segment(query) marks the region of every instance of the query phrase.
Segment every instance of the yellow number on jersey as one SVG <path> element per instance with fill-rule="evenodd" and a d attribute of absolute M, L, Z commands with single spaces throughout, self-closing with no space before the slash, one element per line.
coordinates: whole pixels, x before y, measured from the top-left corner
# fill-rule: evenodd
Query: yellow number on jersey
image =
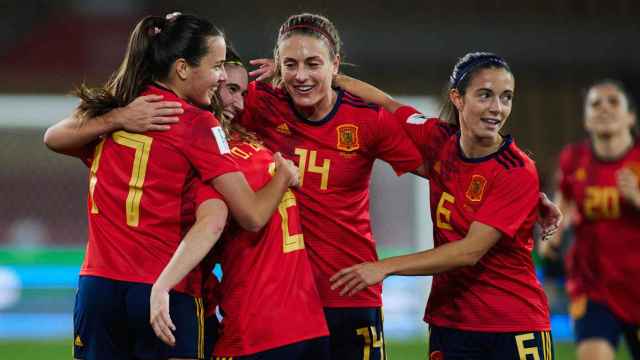
<path fill-rule="evenodd" d="M 618 190 L 614 187 L 608 187 L 590 186 L 585 189 L 584 213 L 590 220 L 602 219 L 615 219 L 620 217 L 620 198 Z"/>
<path fill-rule="evenodd" d="M 549 332 L 539 332 L 542 346 L 542 349 L 540 349 L 536 346 L 530 347 L 526 347 L 524 343 L 526 341 L 530 341 L 535 339 L 534 333 L 529 333 L 517 335 L 515 336 L 515 340 L 517 347 L 519 358 L 521 360 L 540 360 L 540 354 L 542 354 L 542 360 L 549 360 L 553 358 L 553 354 L 551 340 L 551 336 Z"/>
<path fill-rule="evenodd" d="M 295 154 L 299 156 L 300 186 L 303 186 L 304 177 L 305 169 L 310 173 L 321 174 L 321 181 L 320 190 L 327 190 L 330 166 L 330 159 L 324 159 L 321 166 L 317 165 L 317 150 L 312 150 L 310 151 L 306 149 L 300 148 L 295 148 Z M 307 165 L 307 159 L 308 161 L 308 168 Z"/>
<path fill-rule="evenodd" d="M 446 192 L 443 192 L 440 199 L 437 207 L 436 216 L 436 224 L 438 228 L 448 230 L 454 230 L 450 224 L 451 218 L 451 211 L 445 207 L 446 202 L 447 203 L 455 204 L 455 198 L 450 194 Z"/>
<path fill-rule="evenodd" d="M 111 136 L 115 143 L 131 148 L 135 149 L 134 159 L 132 167 L 132 171 L 129 183 L 129 191 L 127 196 L 125 209 L 127 224 L 132 227 L 137 227 L 139 223 L 139 209 L 141 200 L 143 193 L 143 187 L 153 138 L 151 137 L 139 134 L 133 134 L 123 131 L 116 131 Z M 96 185 L 98 182 L 97 174 L 104 143 L 104 139 L 96 146 L 93 163 L 90 172 L 89 190 L 92 204 L 91 214 L 99 214 L 99 209 L 95 202 L 93 196 Z"/>
<path fill-rule="evenodd" d="M 297 205 L 295 196 L 289 188 L 283 196 L 280 203 L 279 202 L 278 210 L 281 217 L 281 228 L 283 236 L 283 253 L 287 253 L 304 249 L 304 241 L 303 234 L 290 234 L 289 228 L 288 209 Z M 269 166 L 269 172 L 272 176 L 275 172 L 275 163 L 271 163 Z"/>
<path fill-rule="evenodd" d="M 373 326 L 356 329 L 356 334 L 364 337 L 364 341 L 363 356 L 363 360 L 369 360 L 371 353 L 375 348 L 379 348 L 381 354 L 380 359 L 384 360 L 384 340 L 381 335 L 378 339 L 377 329 Z"/>

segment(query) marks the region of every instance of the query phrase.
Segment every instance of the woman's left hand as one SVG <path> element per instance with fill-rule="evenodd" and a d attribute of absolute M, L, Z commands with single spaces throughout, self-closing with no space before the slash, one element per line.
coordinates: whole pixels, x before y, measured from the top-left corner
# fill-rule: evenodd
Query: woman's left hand
<path fill-rule="evenodd" d="M 541 192 L 539 196 L 540 200 L 539 206 L 540 218 L 538 222 L 542 229 L 542 239 L 547 240 L 553 236 L 558 230 L 563 218 L 563 215 L 559 208 L 556 204 L 549 200 L 545 193 Z"/>
<path fill-rule="evenodd" d="M 274 76 L 276 68 L 275 63 L 273 59 L 265 58 L 260 59 L 254 59 L 249 61 L 250 64 L 254 66 L 258 66 L 258 69 L 249 72 L 249 76 L 256 77 L 255 81 L 263 81 L 268 79 Z"/>
<path fill-rule="evenodd" d="M 626 167 L 619 170 L 616 174 L 616 180 L 618 189 L 621 197 L 638 208 L 640 208 L 640 190 L 639 181 L 638 177 L 634 171 Z"/>
<path fill-rule="evenodd" d="M 330 281 L 332 290 L 343 287 L 340 291 L 340 295 L 344 295 L 346 294 L 350 296 L 372 285 L 382 282 L 387 275 L 384 271 L 380 262 L 367 262 L 349 267 L 341 270 L 331 277 Z"/>

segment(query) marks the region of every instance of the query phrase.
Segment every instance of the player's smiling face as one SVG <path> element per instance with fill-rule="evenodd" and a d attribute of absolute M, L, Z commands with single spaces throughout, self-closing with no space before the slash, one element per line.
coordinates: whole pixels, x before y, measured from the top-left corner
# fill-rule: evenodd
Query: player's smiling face
<path fill-rule="evenodd" d="M 279 58 L 279 64 L 285 89 L 291 96 L 296 107 L 313 120 L 321 118 L 332 109 L 334 93 L 331 87 L 333 76 L 337 74 L 339 63 L 338 56 L 332 59 L 328 45 L 324 40 L 308 35 L 296 34 L 280 42 L 278 50 Z"/>
<path fill-rule="evenodd" d="M 593 86 L 588 92 L 585 103 L 585 127 L 588 132 L 597 136 L 612 136 L 629 130 L 633 125 L 634 121 L 633 115 L 629 110 L 629 105 L 626 96 L 614 84 L 604 84 Z"/>
<path fill-rule="evenodd" d="M 461 131 L 464 136 L 470 136 L 474 139 L 496 141 L 500 138 L 499 131 L 503 126 L 511 113 L 515 82 L 512 73 L 502 68 L 484 68 L 474 73 L 466 89 L 465 95 L 461 96 L 457 90 L 452 90 L 450 96 L 459 113 Z"/>
<path fill-rule="evenodd" d="M 207 54 L 203 56 L 197 66 L 187 65 L 179 75 L 183 81 L 181 85 L 183 96 L 195 104 L 202 106 L 207 106 L 211 104 L 211 99 L 217 89 L 226 79 L 226 74 L 224 70 L 224 62 L 226 55 L 226 46 L 224 38 L 218 36 L 208 38 L 208 50 Z"/>
<path fill-rule="evenodd" d="M 231 64 L 225 64 L 225 68 L 227 76 L 227 81 L 218 88 L 218 97 L 223 108 L 223 114 L 227 119 L 232 120 L 244 109 L 244 97 L 247 91 L 248 81 L 248 75 L 246 69 L 242 66 Z"/>

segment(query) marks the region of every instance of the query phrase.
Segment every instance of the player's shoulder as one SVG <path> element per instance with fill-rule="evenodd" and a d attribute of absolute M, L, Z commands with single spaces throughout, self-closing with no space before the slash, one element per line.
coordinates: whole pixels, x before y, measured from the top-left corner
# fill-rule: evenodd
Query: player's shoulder
<path fill-rule="evenodd" d="M 511 136 L 505 136 L 505 143 L 498 151 L 495 155 L 494 159 L 500 166 L 501 171 L 509 173 L 514 176 L 533 176 L 538 177 L 534 159 L 533 161 L 530 153 L 524 150 L 517 145 Z"/>
<path fill-rule="evenodd" d="M 284 102 L 288 102 L 289 97 L 285 90 L 281 87 L 277 87 L 270 83 L 259 81 L 253 81 L 249 83 L 248 90 L 250 94 L 261 97 L 268 97 L 272 99 Z"/>
<path fill-rule="evenodd" d="M 590 141 L 587 139 L 581 141 L 570 143 L 566 145 L 562 148 L 560 153 L 560 157 L 572 156 L 589 154 L 591 152 L 591 148 Z"/>
<path fill-rule="evenodd" d="M 372 114 L 376 114 L 381 111 L 387 111 L 380 107 L 379 105 L 367 102 L 360 97 L 342 89 L 338 89 L 338 96 L 342 106 L 360 114 L 364 114 L 368 113 Z"/>

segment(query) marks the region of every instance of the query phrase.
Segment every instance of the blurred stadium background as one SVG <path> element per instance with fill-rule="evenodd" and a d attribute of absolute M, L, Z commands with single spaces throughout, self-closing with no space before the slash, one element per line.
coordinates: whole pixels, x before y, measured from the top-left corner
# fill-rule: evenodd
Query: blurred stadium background
<path fill-rule="evenodd" d="M 0 169 L 0 359 L 70 359 L 73 298 L 86 237 L 85 200 L 87 185 L 85 168 L 79 161 L 55 155 L 46 149 L 41 141 L 44 128 L 68 115 L 76 102 L 64 94 L 83 81 L 96 85 L 101 84 L 120 62 L 132 24 L 145 14 L 162 14 L 177 10 L 207 16 L 220 26 L 245 59 L 270 56 L 279 24 L 290 14 L 303 11 L 319 12 L 330 17 L 341 32 L 347 65 L 342 71 L 369 81 L 413 103 L 427 113 L 437 114 L 439 96 L 456 58 L 471 50 L 489 50 L 507 57 L 517 77 L 515 107 L 508 125 L 521 147 L 529 149 L 537 163 L 544 189 L 550 190 L 556 154 L 564 143 L 584 137 L 581 121 L 581 91 L 589 82 L 605 76 L 623 80 L 637 99 L 640 94 L 640 22 L 640 3 L 632 0 L 486 1 L 363 1 L 240 1 L 96 0 L 3 0 L 0 18 Z M 382 257 L 431 246 L 430 223 L 425 211 L 427 197 L 425 184 L 409 176 L 396 179 L 386 165 L 379 165 L 371 189 L 373 224 Z M 416 359 L 426 357 L 425 326 L 420 322 L 430 278 L 396 278 L 385 281 L 385 330 L 391 359 Z M 537 263 L 552 305 L 554 333 L 559 359 L 572 358 L 571 329 L 566 313 L 561 264 Z"/>

